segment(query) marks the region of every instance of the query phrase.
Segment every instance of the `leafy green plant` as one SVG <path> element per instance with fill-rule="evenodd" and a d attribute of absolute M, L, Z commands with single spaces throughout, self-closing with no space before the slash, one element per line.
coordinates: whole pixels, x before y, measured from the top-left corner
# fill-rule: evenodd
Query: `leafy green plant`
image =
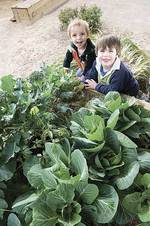
<path fill-rule="evenodd" d="M 79 11 L 79 18 L 80 18 L 88 22 L 90 29 L 91 33 L 95 33 L 100 31 L 102 24 L 101 20 L 102 14 L 102 13 L 101 9 L 96 6 L 96 5 L 89 7 L 88 7 L 85 5 L 81 6 L 81 7 Z"/>
<path fill-rule="evenodd" d="M 90 29 L 91 32 L 94 33 L 98 32 L 101 28 L 102 22 L 101 24 L 101 19 L 102 13 L 100 8 L 99 8 L 95 5 L 88 7 L 85 5 L 84 5 L 79 8 L 71 9 L 73 8 L 66 8 L 60 12 L 59 16 L 60 24 L 61 29 L 64 30 L 67 28 L 71 20 L 75 18 L 76 17 L 80 18 L 88 22 Z"/>
<path fill-rule="evenodd" d="M 122 198 L 127 189 L 134 187 L 135 180 L 139 172 L 149 172 L 149 161 L 150 155 L 149 150 L 146 146 L 142 146 L 142 136 L 149 132 L 149 112 L 140 107 L 135 105 L 136 99 L 134 98 L 127 99 L 122 97 L 116 92 L 109 92 L 102 101 L 98 98 L 92 100 L 87 104 L 87 108 L 82 108 L 73 114 L 71 123 L 72 137 L 74 144 L 74 148 L 80 148 L 86 157 L 89 170 L 89 176 L 90 180 L 105 183 L 109 183 L 115 187 L 120 197 L 119 204 L 119 210 L 114 220 L 116 223 L 121 222 L 121 225 L 125 224 L 136 217 L 122 207 Z M 148 124 L 143 124 L 145 120 Z M 121 217 L 122 213 L 125 217 Z M 144 125 L 144 130 L 142 129 Z"/>
<path fill-rule="evenodd" d="M 150 174 L 147 173 L 143 175 L 139 175 L 137 179 L 136 180 L 137 191 L 129 194 L 124 197 L 123 202 L 124 207 L 129 211 L 134 214 L 138 215 L 138 216 L 142 223 L 143 222 L 150 222 Z"/>
<path fill-rule="evenodd" d="M 64 76 L 63 71 L 59 66 L 54 66 L 50 67 L 45 67 L 40 70 L 42 71 L 34 72 L 27 80 L 15 79 L 11 76 L 6 76 L 1 79 L 0 84 L 0 128 L 0 168 L 1 182 L 5 181 L 8 186 L 4 191 L 6 194 L 12 184 L 8 181 L 18 179 L 17 183 L 20 183 L 19 179 L 23 169 L 24 171 L 24 177 L 22 174 L 22 180 L 25 187 L 27 183 L 26 178 L 27 169 L 32 165 L 36 164 L 39 160 L 38 155 L 42 155 L 44 145 L 45 141 L 59 141 L 65 136 L 69 136 L 69 132 L 67 124 L 68 111 L 72 110 L 70 107 L 72 100 L 68 97 L 69 104 L 63 109 L 58 107 L 63 105 L 63 94 L 68 91 L 67 85 L 69 84 L 74 103 L 75 103 L 78 91 L 82 96 L 82 90 L 83 86 L 78 88 L 79 84 L 79 81 L 75 82 L 73 78 Z M 7 207 L 10 208 L 14 196 L 9 201 L 9 207 L 7 204 L 7 198 L 9 197 L 3 195 L 1 202 L 1 218 L 3 217 L 3 213 Z M 24 191 L 21 189 L 18 193 L 18 195 Z M 45 161 L 44 156 L 41 161 Z M 10 219 L 14 218 L 11 214 Z"/>
<path fill-rule="evenodd" d="M 78 16 L 78 10 L 76 7 L 75 9 L 71 8 L 66 8 L 63 10 L 61 10 L 59 15 L 60 27 L 62 30 L 66 30 L 68 26 L 70 21 Z"/>
<path fill-rule="evenodd" d="M 121 221 L 124 224 L 136 217 L 123 209 L 117 212 L 118 205 L 122 205 L 121 196 L 126 196 L 126 189 L 134 186 L 134 181 L 140 169 L 148 169 L 150 163 L 142 161 L 149 158 L 149 153 L 140 151 L 139 156 L 137 145 L 122 133 L 116 130 L 117 124 L 122 116 L 123 112 L 129 110 L 135 102 L 135 100 L 123 101 L 117 92 L 107 94 L 103 101 L 96 99 L 91 101 L 88 105 L 89 109 L 82 108 L 77 112 L 73 114 L 73 118 L 71 128 L 73 135 L 73 144 L 72 148 L 66 138 L 62 144 L 46 143 L 45 150 L 47 161 L 41 164 L 32 165 L 28 168 L 27 177 L 33 188 L 37 190 L 35 195 L 35 190 L 32 195 L 35 199 L 26 198 L 21 201 L 17 199 L 12 208 L 19 214 L 15 207 L 22 208 L 22 205 L 27 204 L 23 207 L 27 210 L 32 209 L 32 219 L 30 222 L 32 226 L 39 224 L 40 226 L 41 221 L 48 222 L 49 226 L 60 223 L 64 225 L 75 225 L 81 222 L 87 225 L 100 225 L 104 223 L 108 223 L 113 220 L 117 222 Z M 145 119 L 150 114 L 146 110 L 144 115 L 140 115 Z M 29 212 L 24 213 L 27 220 Z M 123 213 L 124 219 L 120 217 Z M 148 156 L 143 158 L 143 154 Z M 86 216 L 91 216 L 88 220 Z M 103 112 L 105 116 L 102 119 Z M 140 121 L 138 117 L 137 123 Z M 99 115 L 95 114 L 97 111 Z M 105 215 L 104 213 L 103 209 L 105 209 Z M 116 213 L 118 214 L 113 218 Z M 132 124 L 129 126 L 132 128 Z M 120 200 L 118 199 L 119 194 Z"/>
<path fill-rule="evenodd" d="M 72 151 L 69 143 L 66 139 L 64 143 L 61 147 L 59 144 L 49 143 L 45 143 L 45 150 L 49 159 L 49 166 L 42 168 L 40 164 L 37 164 L 30 168 L 28 172 L 27 177 L 32 186 L 37 189 L 37 193 L 32 193 L 32 195 L 16 200 L 13 206 L 13 210 L 19 214 L 18 210 L 21 209 L 28 219 L 28 209 L 32 209 L 33 213 L 30 226 L 39 225 L 42 223 L 49 225 L 49 226 L 58 224 L 65 225 L 80 225 L 80 223 L 90 225 L 109 222 L 113 217 L 116 211 L 118 203 L 118 196 L 114 188 L 109 185 L 98 185 L 88 182 L 89 176 L 87 163 L 85 158 L 81 151 L 77 149 Z M 92 218 L 87 221 L 86 217 L 87 213 Z M 105 210 L 105 214 L 103 214 L 103 210 Z"/>
<path fill-rule="evenodd" d="M 143 175 L 150 173 L 150 155 L 149 151 L 150 137 L 150 112 L 136 104 L 136 99 L 132 97 L 128 98 L 116 92 L 110 92 L 105 96 L 101 95 L 92 99 L 87 103 L 87 93 L 84 89 L 83 85 L 73 78 L 73 74 L 67 76 L 63 74 L 63 68 L 58 65 L 52 65 L 54 66 L 42 68 L 39 72 L 34 72 L 27 80 L 15 79 L 11 76 L 7 76 L 0 80 L 0 201 L 0 224 L 10 226 L 14 225 L 35 226 L 44 224 L 48 226 L 58 225 L 99 226 L 104 224 L 115 225 L 135 225 L 142 220 L 141 226 L 145 226 L 149 220 L 147 210 L 149 207 L 149 200 L 147 191 L 149 188 L 149 184 L 143 185 L 150 180 L 144 179 L 144 183 L 136 181 L 141 173 Z M 136 192 L 140 193 L 140 202 L 137 206 L 142 207 L 142 219 L 138 212 L 134 213 L 128 211 L 123 203 L 127 196 Z"/>

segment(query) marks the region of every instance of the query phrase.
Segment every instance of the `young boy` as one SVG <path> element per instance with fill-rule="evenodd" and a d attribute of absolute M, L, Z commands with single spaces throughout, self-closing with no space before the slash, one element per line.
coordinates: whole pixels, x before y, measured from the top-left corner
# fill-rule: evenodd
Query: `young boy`
<path fill-rule="evenodd" d="M 91 67 L 96 57 L 95 51 L 95 47 L 91 40 L 88 38 L 89 34 L 89 26 L 87 22 L 83 20 L 77 18 L 70 22 L 67 30 L 69 38 L 70 38 L 70 44 L 68 49 L 67 50 L 63 65 L 64 68 L 66 72 L 69 72 L 70 70 L 70 65 L 73 59 L 77 62 L 79 68 L 76 74 L 79 78 L 80 76 L 80 80 L 84 79 L 84 77 Z"/>
<path fill-rule="evenodd" d="M 126 94 L 132 96 L 136 96 L 138 93 L 139 87 L 138 83 L 132 74 L 122 62 L 121 62 L 119 57 L 121 48 L 121 44 L 119 39 L 115 36 L 111 35 L 107 35 L 99 39 L 96 44 L 96 51 L 97 57 L 87 77 L 85 86 L 88 88 L 94 89 L 99 92 L 106 94 L 110 91 L 117 91 L 120 93 Z"/>

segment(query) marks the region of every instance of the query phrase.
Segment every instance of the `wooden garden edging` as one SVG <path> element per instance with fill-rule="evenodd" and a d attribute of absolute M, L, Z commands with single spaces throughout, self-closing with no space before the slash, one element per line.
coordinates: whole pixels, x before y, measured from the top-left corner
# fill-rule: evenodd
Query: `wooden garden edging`
<path fill-rule="evenodd" d="M 143 100 L 137 99 L 136 104 L 139 105 L 143 106 L 144 108 L 150 111 L 150 103 Z"/>
<path fill-rule="evenodd" d="M 137 99 L 137 98 L 126 95 L 122 95 L 124 96 L 128 99 L 133 98 L 135 98 L 135 104 L 143 106 L 144 108 L 150 111 L 150 103 L 144 100 Z M 101 97 L 105 95 L 103 94 L 102 94 L 94 90 L 90 90 L 90 89 L 85 92 L 87 92 L 86 95 L 89 99 L 95 97 Z"/>

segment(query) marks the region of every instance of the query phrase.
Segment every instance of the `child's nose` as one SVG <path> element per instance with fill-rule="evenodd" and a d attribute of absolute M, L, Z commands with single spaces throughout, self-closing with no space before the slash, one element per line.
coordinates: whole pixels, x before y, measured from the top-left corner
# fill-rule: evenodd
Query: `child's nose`
<path fill-rule="evenodd" d="M 102 53 L 106 56 L 109 55 L 109 51 L 105 51 Z"/>

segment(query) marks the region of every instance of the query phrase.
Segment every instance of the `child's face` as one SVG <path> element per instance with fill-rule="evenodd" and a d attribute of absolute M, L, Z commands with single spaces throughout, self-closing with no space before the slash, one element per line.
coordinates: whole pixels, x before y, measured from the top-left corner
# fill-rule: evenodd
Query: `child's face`
<path fill-rule="evenodd" d="M 103 68 L 107 69 L 109 70 L 112 66 L 116 59 L 117 55 L 116 48 L 113 47 L 111 48 L 106 47 L 105 49 L 98 49 L 98 58 L 100 63 L 102 64 Z"/>
<path fill-rule="evenodd" d="M 87 39 L 88 37 L 87 33 L 84 27 L 79 25 L 76 25 L 72 27 L 70 33 L 70 38 L 73 43 L 76 47 L 80 49 L 84 49 L 86 46 Z"/>

